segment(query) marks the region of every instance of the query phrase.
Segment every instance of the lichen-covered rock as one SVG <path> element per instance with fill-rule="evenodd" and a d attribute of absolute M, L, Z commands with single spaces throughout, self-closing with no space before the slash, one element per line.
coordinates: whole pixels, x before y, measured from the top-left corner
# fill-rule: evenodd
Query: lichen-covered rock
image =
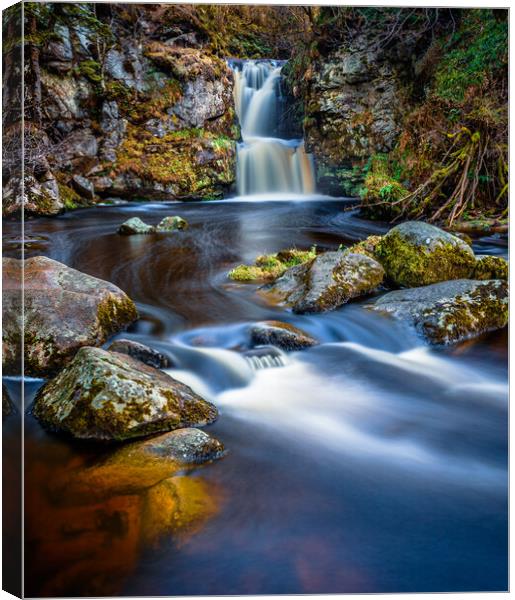
<path fill-rule="evenodd" d="M 123 223 L 118 229 L 118 233 L 122 235 L 133 235 L 153 233 L 155 232 L 155 228 L 145 223 L 138 217 L 132 217 Z"/>
<path fill-rule="evenodd" d="M 375 248 L 375 255 L 384 267 L 388 279 L 400 287 L 411 287 L 422 286 L 443 281 L 465 278 L 469 277 L 475 265 L 476 261 L 473 250 L 464 241 L 453 235 L 427 223 L 421 222 L 406 222 L 392 228 L 380 241 Z"/>
<path fill-rule="evenodd" d="M 278 321 L 265 321 L 251 325 L 250 332 L 250 337 L 252 345 L 272 345 L 288 351 L 300 350 L 317 345 L 318 341 L 302 330 L 290 324 Z"/>
<path fill-rule="evenodd" d="M 157 232 L 165 232 L 188 229 L 188 225 L 187 221 L 179 216 L 169 216 L 164 218 L 163 218 L 155 228 Z"/>
<path fill-rule="evenodd" d="M 204 400 L 188 387 L 164 373 L 128 356 L 92 347 L 86 347 L 79 350 L 72 362 L 38 392 L 33 408 L 33 414 L 50 430 L 66 432 L 79 439 L 113 440 L 124 440 L 185 427 L 206 425 L 216 420 L 217 412 L 215 406 Z"/>
<path fill-rule="evenodd" d="M 454 280 L 411 289 L 391 292 L 379 298 L 371 308 L 376 311 L 392 315 L 412 325 L 430 342 L 436 344 L 447 344 L 459 342 L 505 326 L 508 321 L 508 287 L 506 282 L 498 280 L 481 281 L 469 280 Z"/>
<path fill-rule="evenodd" d="M 39 180 L 30 175 L 26 175 L 24 179 L 24 187 L 22 195 L 22 182 L 20 177 L 11 177 L 3 188 L 3 194 L 2 209 L 4 217 L 20 217 L 22 212 L 27 216 L 54 216 L 64 211 L 64 205 L 60 196 L 57 182 L 51 172 L 48 172 Z"/>
<path fill-rule="evenodd" d="M 281 300 L 292 307 L 293 311 L 299 313 L 310 313 L 321 312 L 337 308 L 352 299 L 372 292 L 382 283 L 384 275 L 383 267 L 375 260 L 365 255 L 336 251 L 323 253 L 310 263 L 291 269 L 272 284 L 261 288 L 262 292 L 272 297 Z"/>
<path fill-rule="evenodd" d="M 134 303 L 124 292 L 114 285 L 76 270 L 46 257 L 38 256 L 24 261 L 24 358 L 25 376 L 47 376 L 69 362 L 81 346 L 102 345 L 109 336 L 121 330 L 138 317 Z M 4 320 L 3 343 L 4 347 L 3 366 L 5 374 L 19 374 L 21 362 L 21 321 L 22 317 L 20 277 L 21 262 L 15 259 L 3 258 L 3 298 Z"/>
<path fill-rule="evenodd" d="M 480 255 L 476 256 L 477 260 L 471 278 L 478 280 L 486 280 L 493 279 L 508 280 L 509 269 L 508 268 L 508 262 L 503 257 L 487 255 Z"/>
<path fill-rule="evenodd" d="M 167 368 L 170 366 L 168 357 L 161 353 L 145 345 L 135 341 L 126 339 L 116 339 L 108 348 L 109 351 L 125 354 L 148 365 L 158 369 Z"/>
<path fill-rule="evenodd" d="M 382 236 L 376 235 L 371 235 L 363 240 L 354 244 L 348 248 L 343 251 L 347 253 L 361 254 L 377 260 L 375 252 L 378 245 L 382 238 Z"/>

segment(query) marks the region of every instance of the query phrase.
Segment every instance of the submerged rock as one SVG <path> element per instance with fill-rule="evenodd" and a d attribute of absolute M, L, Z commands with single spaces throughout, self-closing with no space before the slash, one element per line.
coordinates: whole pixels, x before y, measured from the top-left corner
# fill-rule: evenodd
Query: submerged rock
<path fill-rule="evenodd" d="M 129 235 L 146 234 L 155 232 L 155 228 L 145 223 L 138 217 L 132 217 L 123 223 L 118 229 L 118 233 L 122 235 Z"/>
<path fill-rule="evenodd" d="M 119 331 L 137 319 L 138 315 L 134 303 L 124 292 L 114 285 L 81 272 L 46 257 L 40 256 L 26 260 L 24 266 L 24 346 L 25 376 L 47 376 L 69 362 L 81 346 L 103 345 L 109 336 Z M 21 280 L 20 276 L 21 262 L 15 259 L 3 258 L 4 277 L 3 281 L 4 325 L 3 339 L 4 349 L 4 374 L 19 374 L 21 362 Z"/>
<path fill-rule="evenodd" d="M 127 444 L 116 450 L 98 463 L 88 467 L 76 469 L 66 475 L 63 480 L 54 482 L 54 495 L 60 495 L 62 489 L 66 488 L 67 496 L 79 498 L 86 496 L 106 497 L 115 494 L 128 494 L 137 493 L 175 475 L 189 466 L 195 466 L 221 458 L 225 452 L 224 445 L 219 441 L 205 432 L 195 428 L 185 428 L 176 430 L 147 439 L 135 441 Z"/>
<path fill-rule="evenodd" d="M 170 231 L 183 230 L 188 228 L 188 224 L 186 220 L 185 220 L 179 216 L 170 216 L 162 219 L 155 229 L 158 232 L 166 232 Z"/>
<path fill-rule="evenodd" d="M 125 354 L 148 365 L 158 369 L 166 368 L 170 366 L 168 357 L 161 353 L 141 343 L 126 339 L 116 339 L 108 348 L 109 351 Z"/>
<path fill-rule="evenodd" d="M 472 278 L 478 280 L 486 280 L 493 279 L 508 280 L 508 276 L 509 272 L 508 263 L 504 258 L 496 256 L 484 255 L 475 256 L 477 260 L 472 274 Z"/>
<path fill-rule="evenodd" d="M 481 281 L 469 280 L 454 280 L 411 289 L 391 292 L 379 298 L 371 308 L 376 311 L 390 314 L 411 324 L 431 343 L 440 344 L 449 344 L 464 340 L 504 327 L 508 321 L 508 287 L 506 282 L 498 280 Z"/>
<path fill-rule="evenodd" d="M 190 426 L 201 426 L 213 422 L 218 414 L 215 406 L 204 400 L 188 387 L 164 373 L 128 356 L 96 348 L 88 347 L 80 349 L 73 361 L 54 378 L 43 386 L 38 393 L 33 408 L 34 415 L 50 430 L 67 432 L 77 438 L 104 440 L 123 440 Z"/>
<path fill-rule="evenodd" d="M 301 350 L 318 344 L 318 341 L 302 330 L 289 324 L 278 321 L 266 321 L 254 324 L 250 329 L 250 336 L 252 345 L 272 345 L 288 351 L 293 350 Z"/>
<path fill-rule="evenodd" d="M 384 276 L 384 270 L 378 262 L 366 255 L 337 251 L 323 253 L 310 263 L 290 270 L 272 284 L 261 289 L 264 293 L 283 301 L 292 307 L 293 311 L 299 313 L 310 313 L 321 312 L 337 308 L 352 299 L 373 292 L 381 283 Z"/>
<path fill-rule="evenodd" d="M 468 244 L 459 238 L 432 225 L 422 222 L 405 222 L 393 228 L 380 240 L 375 249 L 375 255 L 384 267 L 387 277 L 398 286 L 405 287 L 412 287 L 423 286 L 438 282 L 465 278 L 469 277 L 475 265 L 474 253 Z"/>

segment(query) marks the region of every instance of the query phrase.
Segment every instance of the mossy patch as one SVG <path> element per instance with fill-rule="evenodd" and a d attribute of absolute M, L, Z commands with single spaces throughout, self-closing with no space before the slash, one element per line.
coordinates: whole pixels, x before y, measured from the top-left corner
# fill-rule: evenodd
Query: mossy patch
<path fill-rule="evenodd" d="M 267 282 L 272 281 L 283 274 L 287 269 L 310 261 L 316 258 L 316 247 L 313 247 L 309 250 L 300 250 L 295 248 L 284 250 L 274 254 L 257 256 L 254 265 L 240 265 L 229 272 L 228 277 L 234 281 L 245 282 Z"/>

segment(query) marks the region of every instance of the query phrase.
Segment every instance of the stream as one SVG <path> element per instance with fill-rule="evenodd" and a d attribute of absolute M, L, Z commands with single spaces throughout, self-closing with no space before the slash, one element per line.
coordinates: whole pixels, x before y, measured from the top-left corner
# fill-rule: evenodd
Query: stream
<path fill-rule="evenodd" d="M 507 357 L 505 332 L 492 333 L 480 340 L 444 350 L 431 349 L 401 324 L 366 310 L 367 298 L 327 314 L 302 316 L 262 303 L 253 285 L 229 284 L 225 273 L 235 265 L 288 246 L 334 248 L 386 229 L 379 224 L 362 220 L 342 201 L 315 200 L 292 202 L 227 202 L 124 205 L 75 211 L 58 218 L 26 222 L 27 256 L 43 254 L 120 286 L 135 300 L 142 317 L 125 336 L 168 353 L 177 366 L 168 372 L 219 406 L 220 419 L 207 430 L 224 442 L 229 452 L 222 460 L 194 471 L 223 496 L 219 512 L 186 541 L 167 540 L 158 549 L 144 548 L 125 570 L 115 591 L 122 594 L 147 595 L 501 590 L 507 586 Z M 29 595 L 52 594 L 56 586 L 63 594 L 79 593 L 105 568 L 100 559 L 84 558 L 71 539 L 66 542 L 86 564 L 70 584 L 61 589 L 55 581 L 55 564 L 46 566 L 39 539 L 45 529 L 38 518 L 30 528 L 30 512 L 50 518 L 76 518 L 63 497 L 52 507 L 42 503 L 36 487 L 72 464 L 91 461 L 104 452 L 46 434 L 30 415 L 26 417 L 26 572 L 33 573 L 26 590 Z M 304 329 L 323 343 L 316 348 L 284 355 L 284 366 L 256 370 L 235 348 L 245 342 L 247 324 L 264 319 L 281 319 Z M 117 226 L 132 215 L 154 224 L 171 211 L 187 219 L 191 228 L 173 236 L 118 236 Z M 506 254 L 501 239 L 480 240 L 475 251 Z M 16 247 L 15 225 L 5 224 L 4 239 L 6 256 Z M 27 400 L 43 381 L 27 381 Z M 16 381 L 5 379 L 11 391 L 16 391 Z M 114 590 L 99 583 L 98 593 Z"/>
<path fill-rule="evenodd" d="M 42 254 L 121 287 L 136 303 L 141 318 L 123 336 L 165 352 L 174 366 L 166 371 L 218 406 L 220 418 L 206 430 L 224 443 L 228 453 L 218 462 L 195 469 L 187 476 L 203 480 L 217 508 L 184 535 L 164 537 L 156 547 L 139 539 L 140 503 L 134 496 L 108 498 L 87 509 L 88 495 L 78 498 L 63 486 L 57 494 L 51 484 L 68 471 L 93 464 L 109 450 L 45 433 L 29 413 L 25 419 L 25 549 L 26 594 L 30 596 L 89 595 L 196 595 L 474 591 L 498 591 L 507 589 L 507 410 L 507 332 L 502 330 L 446 349 L 430 348 L 407 325 L 368 310 L 369 297 L 325 314 L 295 315 L 281 306 L 270 306 L 256 292 L 257 285 L 232 283 L 226 275 L 235 265 L 254 262 L 255 256 L 291 247 L 331 250 L 388 230 L 388 225 L 361 219 L 349 200 L 316 196 L 312 186 L 312 160 L 299 140 L 281 140 L 244 124 L 239 156 L 239 195 L 229 200 L 185 203 L 145 202 L 77 210 L 52 219 L 28 220 L 25 225 L 26 258 Z M 251 322 L 278 319 L 304 329 L 322 343 L 302 352 L 280 352 L 276 361 L 250 361 L 242 352 Z M 270 114 L 259 90 L 271 90 L 279 64 L 239 66 L 239 108 L 256 123 L 258 109 Z M 118 225 L 134 215 L 153 225 L 172 213 L 187 219 L 190 228 L 173 234 L 119 236 Z M 475 253 L 507 255 L 506 239 L 496 236 L 474 240 Z M 18 224 L 4 223 L 4 256 L 19 256 Z M 27 407 L 43 380 L 26 380 Z M 18 380 L 3 378 L 19 405 Z M 6 420 L 4 445 L 14 433 L 13 420 Z M 283 181 L 269 164 L 282 164 Z"/>

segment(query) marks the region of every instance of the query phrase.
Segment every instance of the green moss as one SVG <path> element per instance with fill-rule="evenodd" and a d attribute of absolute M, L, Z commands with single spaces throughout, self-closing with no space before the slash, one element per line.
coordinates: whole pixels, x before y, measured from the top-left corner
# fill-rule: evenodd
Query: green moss
<path fill-rule="evenodd" d="M 474 267 L 475 261 L 473 254 L 465 251 L 453 244 L 440 242 L 437 246 L 431 249 L 407 242 L 405 238 L 392 229 L 388 234 L 381 239 L 375 248 L 375 256 L 384 267 L 389 279 L 399 286 L 408 287 L 417 287 L 451 279 L 468 278 Z"/>
<path fill-rule="evenodd" d="M 495 256 L 480 256 L 477 261 L 471 276 L 472 279 L 481 280 L 499 279 L 500 280 L 508 280 L 508 276 L 509 270 L 507 261 L 501 257 Z"/>
<path fill-rule="evenodd" d="M 99 62 L 94 60 L 83 60 L 78 65 L 78 69 L 80 74 L 88 79 L 93 83 L 99 83 L 102 81 L 101 66 Z"/>
<path fill-rule="evenodd" d="M 307 262 L 316 258 L 316 247 L 313 247 L 309 250 L 305 251 L 294 248 L 281 251 L 277 253 L 268 255 L 262 255 L 257 257 L 254 265 L 240 265 L 229 272 L 228 277 L 234 281 L 245 282 L 261 282 L 272 281 L 283 274 L 287 269 Z"/>
<path fill-rule="evenodd" d="M 382 238 L 382 236 L 371 235 L 365 239 L 345 249 L 345 253 L 361 254 L 369 257 L 376 260 L 376 249 L 378 245 Z"/>
<path fill-rule="evenodd" d="M 70 187 L 62 183 L 58 183 L 59 194 L 60 198 L 64 205 L 67 210 L 72 210 L 84 205 L 84 199 L 74 190 Z"/>

